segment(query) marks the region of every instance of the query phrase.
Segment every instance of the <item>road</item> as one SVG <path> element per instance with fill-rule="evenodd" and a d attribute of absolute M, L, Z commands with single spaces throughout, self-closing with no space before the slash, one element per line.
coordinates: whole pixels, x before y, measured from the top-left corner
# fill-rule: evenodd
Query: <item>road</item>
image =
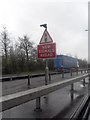
<path fill-rule="evenodd" d="M 79 82 L 74 84 L 75 93 L 74 95 L 74 99 L 75 100 L 71 101 L 71 96 L 70 98 L 71 93 L 70 92 L 71 86 L 68 86 L 62 89 L 61 89 L 49 94 L 46 96 L 41 97 L 41 107 L 42 111 L 38 113 L 34 111 L 35 107 L 35 100 L 31 101 L 26 103 L 13 108 L 5 111 L 2 114 L 3 118 L 35 118 L 52 118 L 56 116 L 57 119 L 59 117 L 64 118 L 69 118 L 70 116 L 78 105 L 79 105 L 84 96 L 88 91 L 87 84 L 84 88 L 82 85 L 82 82 Z M 28 86 L 27 83 L 27 79 L 23 80 L 22 80 L 13 81 L 3 82 L 3 95 L 11 94 L 16 92 L 23 91 L 25 90 L 34 88 L 45 84 L 44 81 L 45 77 L 40 77 L 36 78 L 32 78 L 31 81 L 31 86 Z M 65 78 L 62 78 L 62 75 L 55 75 L 51 76 L 51 81 L 48 83 L 50 84 L 54 82 L 56 82 L 64 80 L 70 78 L 70 74 L 68 72 L 66 75 L 65 73 Z M 73 77 L 77 76 L 76 75 L 76 73 L 73 73 Z M 86 79 L 86 82 L 88 82 L 88 79 Z M 79 74 L 80 76 L 80 73 Z"/>
<path fill-rule="evenodd" d="M 21 91 L 28 90 L 26 89 L 31 89 L 36 87 L 41 86 L 45 84 L 45 77 L 37 77 L 35 78 L 31 78 L 31 84 L 32 85 L 28 86 L 28 80 L 26 79 L 19 80 L 15 80 L 4 82 L 2 82 L 2 94 L 3 96 L 6 95 L 14 93 Z M 52 75 L 51 77 L 51 81 L 48 81 L 48 85 L 49 84 L 60 81 L 69 79 L 70 78 L 74 77 L 77 76 L 77 74 L 76 73 L 73 73 L 72 77 L 71 77 L 70 73 L 66 73 L 64 76 L 64 78 L 62 78 L 62 74 Z M 80 71 L 79 74 L 78 75 L 79 75 L 81 75 Z"/>

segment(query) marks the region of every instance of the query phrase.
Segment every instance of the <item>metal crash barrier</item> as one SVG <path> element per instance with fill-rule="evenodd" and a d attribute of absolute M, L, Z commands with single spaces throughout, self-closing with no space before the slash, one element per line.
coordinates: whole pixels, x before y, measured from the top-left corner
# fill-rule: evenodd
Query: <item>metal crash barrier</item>
<path fill-rule="evenodd" d="M 74 112 L 70 119 L 68 120 L 74 120 L 72 119 L 79 120 L 89 120 L 90 110 L 90 96 L 87 94 L 81 102 L 80 106 L 78 106 L 78 107 Z"/>
<path fill-rule="evenodd" d="M 0 78 L 0 81 L 5 82 L 9 81 L 18 80 L 27 79 L 27 83 L 29 87 L 31 84 L 31 79 L 37 77 L 45 76 L 45 73 L 38 73 L 40 74 L 36 74 L 22 75 L 18 76 L 4 77 Z M 89 69 L 79 69 L 81 70 L 74 71 L 70 70 L 69 72 L 71 77 L 72 75 L 73 77 L 73 74 L 75 71 L 77 76 L 79 71 L 80 73 L 81 71 L 81 74 L 85 73 L 84 74 L 88 73 Z M 62 74 L 62 78 L 64 78 L 66 73 L 63 72 L 65 71 L 61 72 L 49 72 L 49 76 L 47 77 L 49 77 L 49 81 L 51 81 L 51 75 Z M 83 83 L 84 83 L 84 82 L 83 81 Z"/>
<path fill-rule="evenodd" d="M 78 76 L 74 78 L 68 79 L 65 81 L 64 79 L 63 81 L 54 83 L 47 85 L 42 86 L 32 89 L 21 92 L 15 93 L 13 94 L 0 97 L 0 104 L 2 104 L 2 109 L 0 111 L 4 111 L 13 107 L 15 107 L 26 102 L 28 102 L 32 100 L 36 99 L 36 108 L 37 112 L 39 110 L 41 110 L 40 100 L 42 96 L 43 96 L 50 93 L 63 88 L 69 85 L 71 85 L 71 89 L 73 92 L 74 88 L 74 83 L 81 81 L 82 79 L 86 80 L 84 79 L 88 77 L 89 79 L 89 86 L 90 84 L 90 73 L 89 75 L 88 73 L 80 76 Z M 71 91 L 71 99 L 73 99 L 73 95 Z"/>

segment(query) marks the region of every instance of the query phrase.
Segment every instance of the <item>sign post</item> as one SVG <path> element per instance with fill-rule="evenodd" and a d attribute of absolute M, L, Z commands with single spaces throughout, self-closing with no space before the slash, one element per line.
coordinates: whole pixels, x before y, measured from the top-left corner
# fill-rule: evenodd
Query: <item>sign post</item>
<path fill-rule="evenodd" d="M 49 84 L 48 83 L 48 79 L 49 71 L 48 64 L 48 60 L 46 58 L 46 62 L 45 75 L 45 85 Z"/>
<path fill-rule="evenodd" d="M 56 57 L 56 45 L 57 44 L 53 43 L 53 41 L 47 30 L 47 24 L 42 24 L 44 25 L 40 25 L 40 26 L 45 28 L 45 30 L 40 41 L 39 45 L 37 46 L 38 52 L 38 58 L 42 59 L 46 59 L 46 63 L 45 74 L 45 85 L 49 84 L 48 83 L 49 75 L 48 60 L 49 59 L 51 59 Z"/>
<path fill-rule="evenodd" d="M 45 75 L 45 85 L 49 84 L 48 83 L 48 77 L 49 71 L 48 64 L 48 60 L 46 58 L 46 62 Z M 47 24 L 46 26 L 45 30 L 46 28 L 45 38 L 45 42 L 47 42 Z"/>

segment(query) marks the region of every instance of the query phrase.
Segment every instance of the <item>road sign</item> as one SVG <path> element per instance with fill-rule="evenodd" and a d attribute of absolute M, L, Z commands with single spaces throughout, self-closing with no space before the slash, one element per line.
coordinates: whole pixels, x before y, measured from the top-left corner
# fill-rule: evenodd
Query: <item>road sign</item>
<path fill-rule="evenodd" d="M 38 52 L 38 58 L 47 58 L 45 59 L 50 58 L 55 58 L 56 56 L 56 43 L 49 43 L 47 44 L 41 44 L 37 46 Z"/>
<path fill-rule="evenodd" d="M 54 42 L 53 41 L 46 28 L 43 34 L 39 44 L 43 44 L 48 43 Z"/>

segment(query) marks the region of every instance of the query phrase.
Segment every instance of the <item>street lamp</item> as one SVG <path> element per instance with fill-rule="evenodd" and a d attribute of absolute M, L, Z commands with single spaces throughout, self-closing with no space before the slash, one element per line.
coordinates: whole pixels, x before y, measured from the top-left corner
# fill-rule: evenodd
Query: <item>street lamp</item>
<path fill-rule="evenodd" d="M 90 31 L 90 29 L 86 29 L 85 31 Z"/>
<path fill-rule="evenodd" d="M 88 32 L 88 58 L 87 67 L 88 69 L 89 59 L 89 43 L 90 45 L 89 40 L 89 35 L 90 29 L 87 29 L 84 31 Z"/>
<path fill-rule="evenodd" d="M 84 31 L 89 31 L 87 29 Z"/>

